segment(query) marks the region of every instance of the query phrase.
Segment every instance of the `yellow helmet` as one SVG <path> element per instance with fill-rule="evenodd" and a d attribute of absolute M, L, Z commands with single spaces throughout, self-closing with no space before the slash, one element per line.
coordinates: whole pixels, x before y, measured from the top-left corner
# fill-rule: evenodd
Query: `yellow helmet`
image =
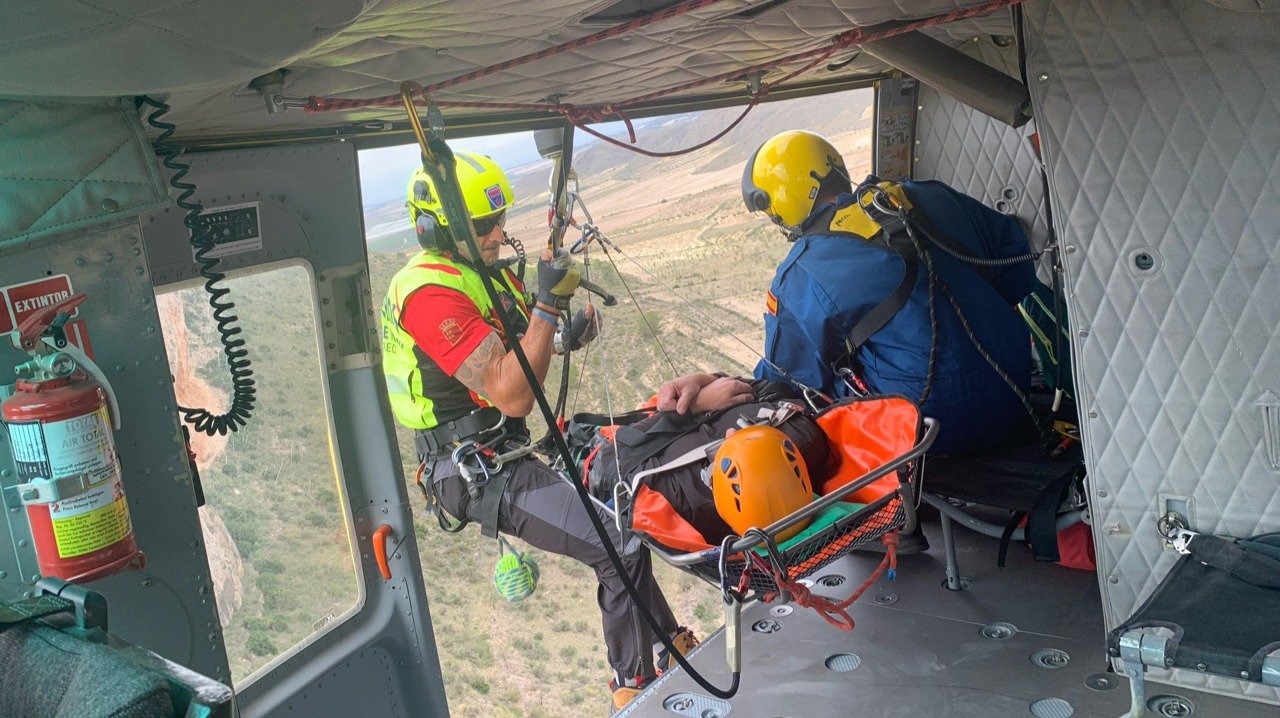
<path fill-rule="evenodd" d="M 848 174 L 840 154 L 828 140 L 813 132 L 792 130 L 779 133 L 762 144 L 746 164 L 742 182 L 743 198 L 749 211 L 763 211 L 777 224 L 791 231 L 796 231 L 813 210 L 821 189 L 843 188 L 849 184 Z"/>
<path fill-rule="evenodd" d="M 711 486 L 717 513 L 739 536 L 752 527 L 763 528 L 810 503 L 813 498 L 812 484 L 803 456 L 789 437 L 779 429 L 766 425 L 757 425 L 738 430 L 726 439 L 717 452 L 713 464 Z M 805 520 L 778 533 L 775 539 L 784 541 L 804 529 L 810 521 Z"/>
<path fill-rule="evenodd" d="M 511 184 L 502 169 L 489 156 L 463 151 L 455 151 L 455 172 L 465 203 L 478 235 L 482 236 L 491 231 L 493 226 L 504 221 L 506 211 L 515 201 Z M 445 235 L 445 240 L 450 240 L 447 231 L 442 232 L 438 229 L 449 225 L 434 184 L 420 166 L 408 180 L 406 205 L 418 232 L 419 242 L 425 247 L 436 242 L 439 235 Z"/>

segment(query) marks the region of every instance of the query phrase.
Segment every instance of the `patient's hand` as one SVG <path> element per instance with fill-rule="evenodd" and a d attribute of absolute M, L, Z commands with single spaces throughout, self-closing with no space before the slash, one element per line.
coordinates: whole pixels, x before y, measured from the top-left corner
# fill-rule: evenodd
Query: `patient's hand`
<path fill-rule="evenodd" d="M 717 377 L 704 373 L 691 373 L 668 381 L 661 385 L 658 392 L 658 402 L 656 408 L 660 411 L 675 411 L 680 414 L 687 414 L 693 405 L 696 397 L 702 388 L 714 382 Z"/>
<path fill-rule="evenodd" d="M 701 389 L 693 399 L 691 406 L 692 411 L 697 412 L 716 411 L 736 405 L 753 401 L 755 397 L 750 384 L 734 378 L 726 377 L 721 377 L 715 379 Z"/>

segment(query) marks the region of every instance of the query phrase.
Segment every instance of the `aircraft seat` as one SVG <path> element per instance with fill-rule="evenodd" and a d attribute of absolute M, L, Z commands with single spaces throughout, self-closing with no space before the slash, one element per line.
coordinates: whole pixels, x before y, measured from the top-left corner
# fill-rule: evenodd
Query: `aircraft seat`
<path fill-rule="evenodd" d="M 105 631 L 105 604 L 98 595 L 54 579 L 44 579 L 42 589 L 60 583 L 62 588 L 51 589 L 71 598 L 66 601 L 52 593 L 0 604 L 0 696 L 0 715 L 12 718 L 176 718 L 230 718 L 233 692 L 228 687 L 170 662 L 149 651 L 108 636 Z M 85 611 L 77 597 L 97 598 L 98 611 Z"/>
<path fill-rule="evenodd" d="M 1076 441 L 1054 458 L 1046 458 L 1042 441 L 1036 436 L 1019 436 L 990 451 L 970 456 L 928 456 L 925 463 L 922 500 L 939 511 L 946 555 L 947 587 L 952 590 L 962 590 L 953 533 L 956 523 L 1001 540 L 997 562 L 1003 567 L 1008 543 L 1029 541 L 1037 561 L 1058 561 L 1057 536 L 1059 531 L 1081 521 L 1084 515 L 1082 487 L 1085 470 L 1080 444 Z M 1008 511 L 1010 520 L 1004 525 L 987 521 L 962 508 L 968 504 Z M 1048 401 L 1033 394 L 1033 405 L 1046 417 L 1049 413 Z"/>

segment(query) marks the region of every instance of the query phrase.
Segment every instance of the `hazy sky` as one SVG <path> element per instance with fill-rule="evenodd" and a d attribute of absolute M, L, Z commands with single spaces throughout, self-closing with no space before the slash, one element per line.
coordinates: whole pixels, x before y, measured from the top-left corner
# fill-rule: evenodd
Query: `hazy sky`
<path fill-rule="evenodd" d="M 409 177 L 419 165 L 419 151 L 416 143 L 398 146 L 360 151 L 359 156 L 360 181 L 363 205 L 368 206 L 380 204 L 392 199 L 404 197 Z M 532 131 L 448 141 L 453 150 L 465 150 L 492 156 L 503 168 L 511 168 L 539 159 Z M 593 128 L 615 137 L 626 136 L 622 123 L 614 122 L 593 126 Z M 583 133 L 576 133 L 575 145 L 580 147 L 597 140 Z"/>

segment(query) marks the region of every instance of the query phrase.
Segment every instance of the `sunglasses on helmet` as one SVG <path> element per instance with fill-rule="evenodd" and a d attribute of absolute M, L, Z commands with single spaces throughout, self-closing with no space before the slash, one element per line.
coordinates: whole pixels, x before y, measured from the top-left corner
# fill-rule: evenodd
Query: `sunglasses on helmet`
<path fill-rule="evenodd" d="M 479 218 L 474 218 L 471 220 L 475 233 L 477 237 L 483 237 L 489 234 L 497 227 L 505 227 L 505 222 L 506 210 L 504 209 L 496 213 Z"/>

